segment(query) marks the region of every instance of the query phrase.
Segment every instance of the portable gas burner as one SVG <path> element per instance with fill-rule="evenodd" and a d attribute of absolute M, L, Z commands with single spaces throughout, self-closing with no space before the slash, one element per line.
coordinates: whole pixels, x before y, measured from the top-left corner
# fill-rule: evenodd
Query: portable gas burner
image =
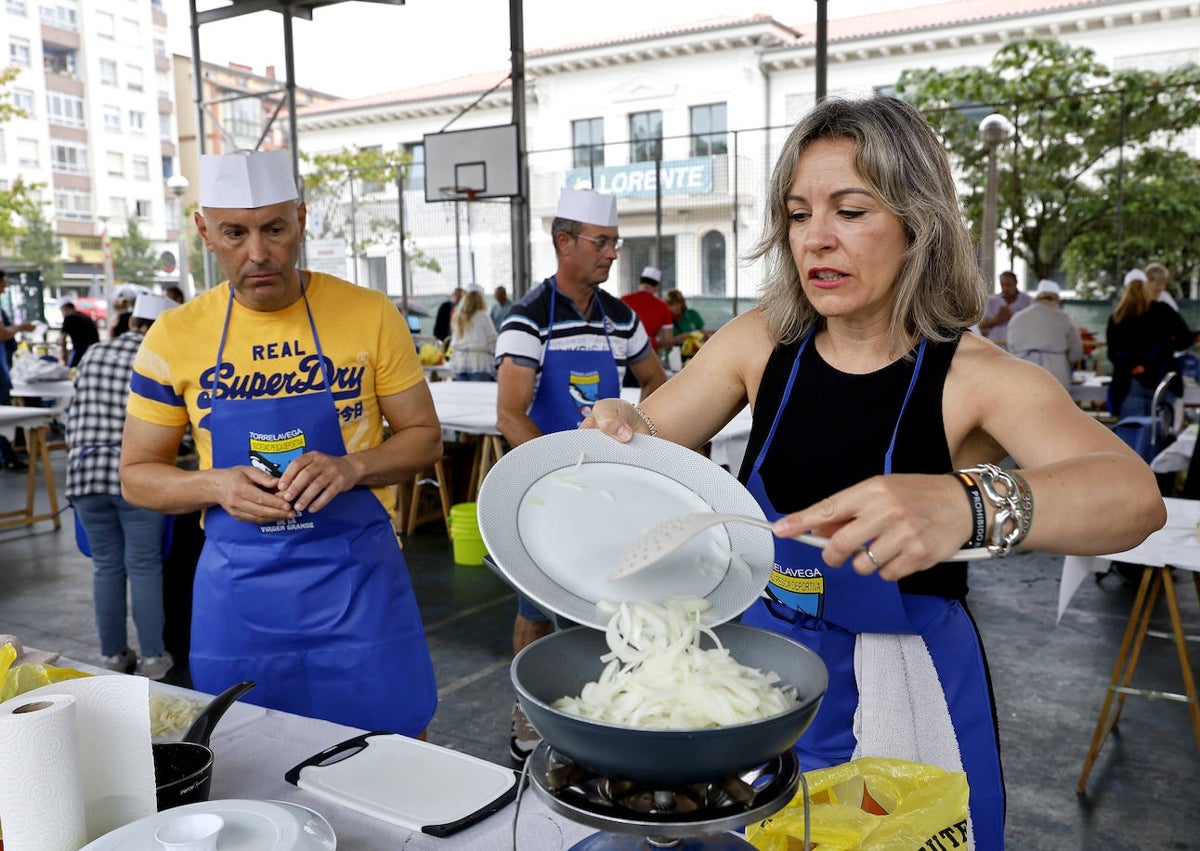
<path fill-rule="evenodd" d="M 681 851 L 734 851 L 753 847 L 742 838 L 729 832 L 770 816 L 791 802 L 800 781 L 799 761 L 790 747 L 761 766 L 709 782 L 676 785 L 650 784 L 603 776 L 578 765 L 543 741 L 530 758 L 529 775 L 533 785 L 552 810 L 575 821 L 602 830 L 578 842 L 569 851 L 631 851 L 672 848 Z"/>

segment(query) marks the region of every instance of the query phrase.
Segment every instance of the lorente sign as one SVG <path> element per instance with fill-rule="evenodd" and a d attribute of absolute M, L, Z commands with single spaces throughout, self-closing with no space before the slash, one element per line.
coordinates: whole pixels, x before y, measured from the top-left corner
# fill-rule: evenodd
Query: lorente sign
<path fill-rule="evenodd" d="M 618 197 L 654 197 L 660 179 L 662 195 L 682 194 L 686 195 L 707 194 L 713 192 L 713 177 L 712 158 L 700 157 L 663 162 L 656 168 L 655 162 L 643 162 L 617 166 L 599 166 L 592 169 L 580 168 L 568 170 L 566 185 L 572 188 L 588 188 Z"/>

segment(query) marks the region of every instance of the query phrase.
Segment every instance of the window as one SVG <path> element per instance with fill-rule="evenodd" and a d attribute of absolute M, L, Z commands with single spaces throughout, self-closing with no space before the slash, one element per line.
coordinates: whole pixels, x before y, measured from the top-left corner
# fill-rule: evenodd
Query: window
<path fill-rule="evenodd" d="M 144 87 L 143 80 L 143 69 L 137 65 L 126 65 L 126 85 L 127 89 L 135 91 L 142 91 Z"/>
<path fill-rule="evenodd" d="M 174 158 L 170 156 L 162 156 L 162 176 L 164 181 L 174 175 L 175 171 L 174 162 Z"/>
<path fill-rule="evenodd" d="M 10 40 L 10 62 L 15 65 L 23 67 L 29 67 L 31 62 L 30 57 L 30 43 L 28 39 L 13 36 Z"/>
<path fill-rule="evenodd" d="M 425 178 L 425 153 L 423 143 L 409 143 L 403 145 L 403 149 L 411 156 L 411 161 L 407 168 L 403 183 L 405 189 L 423 189 Z"/>
<path fill-rule="evenodd" d="M 128 218 L 127 205 L 124 197 L 111 196 L 109 199 L 109 210 L 110 220 L 116 222 L 123 222 Z"/>
<path fill-rule="evenodd" d="M 161 140 L 172 141 L 172 130 L 171 115 L 167 113 L 158 113 L 159 133 Z"/>
<path fill-rule="evenodd" d="M 19 165 L 25 167 L 38 167 L 40 164 L 40 148 L 37 140 L 29 139 L 18 139 L 18 147 Z"/>
<path fill-rule="evenodd" d="M 159 99 L 166 100 L 172 100 L 172 83 L 169 74 L 165 71 L 159 71 L 156 73 L 157 95 Z"/>
<path fill-rule="evenodd" d="M 104 38 L 111 39 L 115 38 L 115 26 L 114 17 L 111 13 L 105 12 L 97 12 L 95 17 L 96 25 L 96 35 Z"/>
<path fill-rule="evenodd" d="M 77 55 L 74 49 L 54 47 L 43 43 L 43 53 L 44 71 L 65 76 L 75 77 L 77 73 Z"/>
<path fill-rule="evenodd" d="M 374 289 L 384 293 L 388 292 L 387 285 L 387 261 L 386 257 L 366 257 L 368 286 L 372 289 Z"/>
<path fill-rule="evenodd" d="M 47 92 L 47 108 L 50 123 L 66 126 L 77 127 L 85 126 L 83 99 L 77 96 L 54 92 Z"/>
<path fill-rule="evenodd" d="M 34 94 L 31 90 L 21 89 L 14 89 L 12 92 L 12 102 L 13 106 L 23 111 L 28 118 L 32 118 L 36 117 L 34 105 Z"/>
<path fill-rule="evenodd" d="M 167 57 L 167 52 L 166 43 L 163 39 L 157 38 L 153 38 L 153 52 L 156 57 Z"/>
<path fill-rule="evenodd" d="M 147 157 L 134 155 L 131 159 L 131 170 L 133 178 L 139 180 L 149 180 L 149 160 Z"/>
<path fill-rule="evenodd" d="M 136 19 L 123 18 L 121 21 L 121 36 L 122 40 L 126 45 L 133 46 L 140 46 L 142 43 L 140 24 Z"/>
<path fill-rule="evenodd" d="M 373 194 L 377 194 L 384 191 L 384 184 L 376 180 L 371 180 L 363 179 L 361 183 L 361 193 L 364 195 Z M 382 153 L 382 145 L 372 145 L 370 146 L 361 146 L 360 151 L 364 153 L 369 152 L 373 152 Z"/>
<path fill-rule="evenodd" d="M 57 141 L 51 141 L 51 166 L 54 171 L 72 174 L 87 174 L 87 149 L 85 144 Z"/>
<path fill-rule="evenodd" d="M 705 295 L 726 296 L 726 247 L 724 235 L 720 231 L 712 230 L 704 234 L 701 240 L 701 256 L 702 290 Z"/>
<path fill-rule="evenodd" d="M 604 166 L 603 121 L 601 117 L 572 121 L 573 167 Z"/>
<path fill-rule="evenodd" d="M 40 17 L 42 24 L 74 32 L 78 30 L 77 15 L 77 5 L 75 0 L 60 0 L 52 4 L 43 4 L 40 8 Z"/>
<path fill-rule="evenodd" d="M 105 132 L 121 132 L 121 108 L 112 106 L 105 106 L 103 109 L 103 124 Z"/>
<path fill-rule="evenodd" d="M 139 219 L 146 220 L 152 218 L 152 202 L 149 200 L 137 200 L 135 208 L 135 216 Z"/>
<path fill-rule="evenodd" d="M 145 112 L 137 110 L 130 110 L 128 114 L 128 124 L 131 133 L 140 134 L 145 134 Z"/>
<path fill-rule="evenodd" d="M 124 153 L 113 151 L 106 152 L 106 168 L 108 175 L 118 177 L 123 177 L 125 172 L 124 163 Z"/>
<path fill-rule="evenodd" d="M 118 85 L 117 70 L 117 66 L 114 60 L 101 59 L 99 62 L 100 80 L 102 84 L 114 86 Z"/>
<path fill-rule="evenodd" d="M 92 217 L 90 192 L 58 189 L 54 194 L 54 202 L 57 218 L 74 221 L 90 221 Z"/>
<path fill-rule="evenodd" d="M 662 147 L 662 111 L 631 113 L 629 117 L 630 162 L 638 162 L 657 161 L 661 159 Z"/>
<path fill-rule="evenodd" d="M 691 138 L 691 156 L 709 156 L 727 153 L 726 126 L 726 103 L 693 106 L 690 110 Z"/>
<path fill-rule="evenodd" d="M 262 102 L 256 98 L 246 97 L 223 104 L 222 123 L 226 131 L 233 138 L 235 149 L 257 149 L 258 140 L 263 128 Z"/>
<path fill-rule="evenodd" d="M 26 4 L 25 0 L 6 0 L 6 11 L 11 14 L 17 14 L 22 15 L 26 14 Z"/>
<path fill-rule="evenodd" d="M 7 155 L 5 134 L 3 128 L 0 128 L 0 165 L 7 163 Z"/>

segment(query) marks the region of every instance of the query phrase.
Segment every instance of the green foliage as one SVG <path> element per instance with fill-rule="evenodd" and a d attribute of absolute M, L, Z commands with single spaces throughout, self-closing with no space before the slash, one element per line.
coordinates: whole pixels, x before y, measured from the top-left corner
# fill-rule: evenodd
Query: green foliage
<path fill-rule="evenodd" d="M 115 283 L 130 283 L 151 286 L 154 282 L 158 266 L 158 257 L 149 238 L 142 233 L 137 219 L 132 217 L 127 220 L 127 233 L 123 239 L 113 241 L 113 255 L 112 259 Z"/>
<path fill-rule="evenodd" d="M 1092 252 L 1092 260 L 1084 263 L 1085 249 L 1071 250 L 1074 243 L 1107 229 L 1111 239 L 1117 211 L 1116 163 L 1124 157 L 1123 192 L 1140 193 L 1134 182 L 1152 175 L 1148 164 L 1140 168 L 1139 161 L 1200 121 L 1200 70 L 1191 65 L 1164 72 L 1131 70 L 1114 71 L 1097 61 L 1091 49 L 1069 46 L 1054 40 L 1019 39 L 1002 46 L 989 65 L 944 70 L 922 69 L 905 71 L 896 87 L 900 95 L 918 107 L 938 130 L 965 186 L 964 208 L 977 233 L 981 222 L 988 153 L 979 137 L 978 122 L 990 112 L 1003 112 L 1015 125 L 1014 139 L 997 149 L 999 240 L 1030 265 L 1033 278 L 1049 278 L 1059 271 L 1070 252 L 1072 279 L 1069 286 L 1094 280 L 1102 289 L 1110 286 L 1117 267 L 1112 251 Z M 1171 195 L 1179 185 L 1162 187 Z"/>
<path fill-rule="evenodd" d="M 25 233 L 25 224 L 31 217 L 40 214 L 40 204 L 34 199 L 34 193 L 42 184 L 28 184 L 18 175 L 7 189 L 0 189 L 0 251 L 10 253 L 15 249 L 18 238 Z M 15 117 L 27 117 L 26 112 L 14 104 L 8 87 L 22 70 L 14 65 L 0 70 L 0 125 Z"/>
<path fill-rule="evenodd" d="M 407 178 L 412 155 L 401 149 L 386 151 L 379 148 L 359 149 L 345 148 L 338 152 L 319 154 L 301 154 L 301 158 L 312 168 L 304 177 L 305 200 L 308 211 L 308 233 L 315 238 L 341 238 L 358 255 L 375 246 L 396 244 L 398 238 L 399 216 L 395 195 L 383 190 Z M 440 265 L 414 245 L 410 233 L 403 234 L 408 263 L 440 274 Z"/>
<path fill-rule="evenodd" d="M 44 216 L 44 210 L 37 205 L 25 218 L 25 231 L 18 239 L 17 259 L 41 270 L 43 286 L 52 291 L 56 291 L 62 283 L 63 271 L 60 242 L 51 225 Z"/>

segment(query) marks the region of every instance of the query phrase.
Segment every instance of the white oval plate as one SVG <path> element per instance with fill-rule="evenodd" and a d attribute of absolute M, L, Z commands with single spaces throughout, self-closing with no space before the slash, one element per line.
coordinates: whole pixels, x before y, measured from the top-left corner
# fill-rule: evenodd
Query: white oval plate
<path fill-rule="evenodd" d="M 201 813 L 212 813 L 221 816 L 225 823 L 218 836 L 218 851 L 334 851 L 337 843 L 333 829 L 325 818 L 309 808 L 288 802 L 244 800 L 233 799 L 202 802 L 169 809 L 141 819 L 102 836 L 85 846 L 81 851 L 161 851 L 162 847 L 154 838 L 155 831 L 164 823 L 182 815 Z"/>
<path fill-rule="evenodd" d="M 711 625 L 731 620 L 747 608 L 766 585 L 773 565 L 774 539 L 768 530 L 737 523 L 712 528 L 654 565 L 623 580 L 608 580 L 608 574 L 641 532 L 671 517 L 708 510 L 763 516 L 760 506 L 734 476 L 698 453 L 668 441 L 638 434 L 626 445 L 596 430 L 575 430 L 543 436 L 515 448 L 500 459 L 485 478 L 478 496 L 479 527 L 491 558 L 510 583 L 540 607 L 596 629 L 604 629 L 611 617 L 595 605 L 600 602 L 664 601 L 675 594 L 701 596 L 713 603 L 703 620 Z"/>

